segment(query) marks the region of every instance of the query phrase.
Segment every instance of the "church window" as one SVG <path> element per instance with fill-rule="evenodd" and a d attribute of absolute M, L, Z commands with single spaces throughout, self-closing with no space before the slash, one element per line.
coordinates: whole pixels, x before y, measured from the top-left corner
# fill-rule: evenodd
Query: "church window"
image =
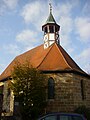
<path fill-rule="evenodd" d="M 49 29 L 50 33 L 54 33 L 54 26 L 49 26 Z"/>
<path fill-rule="evenodd" d="M 54 99 L 55 91 L 55 85 L 54 80 L 51 76 L 48 80 L 48 99 Z"/>
<path fill-rule="evenodd" d="M 84 90 L 85 86 L 84 80 L 81 80 L 81 92 L 82 100 L 86 99 L 85 98 L 85 88 Z"/>

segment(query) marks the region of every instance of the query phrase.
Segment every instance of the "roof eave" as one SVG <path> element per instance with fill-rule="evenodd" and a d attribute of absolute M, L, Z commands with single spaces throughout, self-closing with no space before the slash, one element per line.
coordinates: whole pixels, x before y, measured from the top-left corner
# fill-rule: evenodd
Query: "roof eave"
<path fill-rule="evenodd" d="M 7 76 L 9 77 L 6 77 L 0 80 L 0 82 L 4 82 L 8 80 L 12 80 L 11 76 Z"/>
<path fill-rule="evenodd" d="M 58 28 L 59 31 L 60 27 L 57 23 L 48 22 L 50 23 L 48 23 L 43 25 L 42 28 L 42 32 L 43 30 L 43 28 L 47 25 L 56 25 Z"/>
<path fill-rule="evenodd" d="M 89 75 L 86 73 L 81 72 L 76 70 L 72 70 L 68 69 L 70 70 L 41 70 L 42 73 L 73 73 L 85 76 L 90 78 L 90 75 Z"/>
<path fill-rule="evenodd" d="M 88 73 L 84 73 L 76 70 L 65 69 L 67 70 L 40 70 L 41 73 L 49 74 L 50 73 L 72 73 L 84 76 L 90 78 L 90 75 L 86 74 Z M 4 78 L 1 80 L 0 81 L 0 82 L 4 82 L 8 80 L 12 80 L 11 76 L 7 76 L 9 77 Z"/>

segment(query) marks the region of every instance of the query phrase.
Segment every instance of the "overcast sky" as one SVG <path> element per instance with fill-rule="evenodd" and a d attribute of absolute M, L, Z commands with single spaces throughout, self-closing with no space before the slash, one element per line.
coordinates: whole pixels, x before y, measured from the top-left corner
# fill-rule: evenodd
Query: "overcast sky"
<path fill-rule="evenodd" d="M 53 15 L 57 23 L 61 26 L 60 35 L 60 43 L 61 45 L 69 54 L 82 69 L 87 72 L 90 73 L 90 0 L 0 0 L 0 75 L 10 63 L 16 56 L 41 44 L 43 44 L 43 32 L 41 27 L 46 21 L 49 15 L 49 1 L 50 3 L 51 1 L 53 10 L 52 9 Z"/>

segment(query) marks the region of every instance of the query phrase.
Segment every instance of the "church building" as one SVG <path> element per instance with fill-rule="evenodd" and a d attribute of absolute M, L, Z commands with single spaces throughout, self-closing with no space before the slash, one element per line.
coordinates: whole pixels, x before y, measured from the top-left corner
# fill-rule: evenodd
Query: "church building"
<path fill-rule="evenodd" d="M 50 6 L 50 11 L 49 16 L 45 23 L 42 27 L 42 31 L 44 32 L 44 38 L 42 35 L 44 43 L 16 57 L 8 66 L 0 76 L 0 84 L 1 88 L 3 85 L 3 102 L 2 107 L 5 111 L 6 110 L 7 115 L 13 115 L 14 104 L 14 100 L 13 93 L 9 88 L 9 83 L 11 80 L 11 73 L 14 67 L 16 62 L 19 61 L 21 64 L 27 62 L 25 61 L 29 61 L 32 65 L 34 67 L 43 72 L 48 78 L 46 81 L 48 90 L 47 97 L 48 105 L 46 109 L 46 112 L 73 112 L 74 110 L 80 106 L 84 105 L 85 106 L 88 108 L 90 108 L 90 75 L 89 75 L 82 70 L 69 55 L 63 48 L 60 43 L 59 35 L 60 27 L 56 22 L 53 16 L 52 12 L 52 8 Z"/>

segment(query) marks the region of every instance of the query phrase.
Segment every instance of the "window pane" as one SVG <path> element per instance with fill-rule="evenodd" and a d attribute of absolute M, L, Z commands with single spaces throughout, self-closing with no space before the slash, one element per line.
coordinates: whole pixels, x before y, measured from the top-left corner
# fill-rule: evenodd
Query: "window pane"
<path fill-rule="evenodd" d="M 82 117 L 77 116 L 73 116 L 73 120 L 82 120 Z"/>
<path fill-rule="evenodd" d="M 46 120 L 57 120 L 57 116 L 49 116 L 44 119 Z"/>
<path fill-rule="evenodd" d="M 68 116 L 64 115 L 66 116 L 62 115 L 60 116 L 60 120 L 73 120 L 71 116 Z"/>

